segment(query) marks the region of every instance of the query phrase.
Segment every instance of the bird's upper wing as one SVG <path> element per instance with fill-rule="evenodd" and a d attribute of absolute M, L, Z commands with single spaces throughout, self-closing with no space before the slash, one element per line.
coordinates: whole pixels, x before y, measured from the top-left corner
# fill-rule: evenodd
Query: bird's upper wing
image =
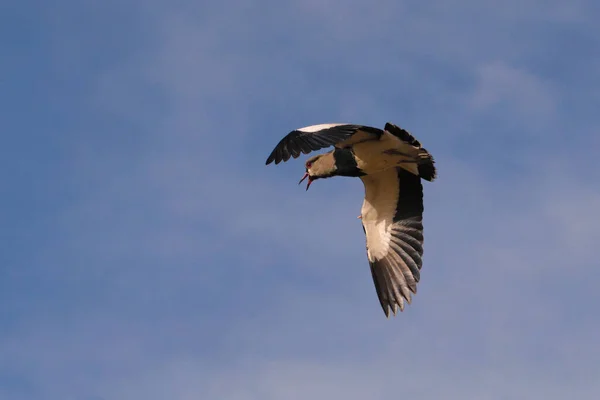
<path fill-rule="evenodd" d="M 389 122 L 385 126 L 384 130 L 395 136 L 402 141 L 406 143 L 414 146 L 418 148 L 422 147 L 420 142 L 410 133 L 406 130 L 397 126 Z"/>
<path fill-rule="evenodd" d="M 376 290 L 380 303 L 386 315 L 389 316 L 389 309 L 396 315 L 397 309 L 404 310 L 404 300 L 410 303 L 411 293 L 416 293 L 422 264 L 423 246 L 423 227 L 422 223 L 423 205 L 423 191 L 420 178 L 401 168 L 392 168 L 379 173 L 361 177 L 365 187 L 365 198 L 362 209 L 362 221 L 366 236 L 367 253 Z"/>
<path fill-rule="evenodd" d="M 314 125 L 298 129 L 291 132 L 282 139 L 271 153 L 266 162 L 267 165 L 274 161 L 277 164 L 282 161 L 288 161 L 291 157 L 296 158 L 302 153 L 307 154 L 313 151 L 328 147 L 334 145 L 341 148 L 363 141 L 377 139 L 384 133 L 381 129 L 361 125 L 336 123 L 337 124 L 326 124 Z"/>

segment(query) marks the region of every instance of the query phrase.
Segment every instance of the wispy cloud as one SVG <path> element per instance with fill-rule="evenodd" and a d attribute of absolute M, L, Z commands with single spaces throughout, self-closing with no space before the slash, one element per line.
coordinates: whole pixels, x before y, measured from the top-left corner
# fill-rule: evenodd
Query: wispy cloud
<path fill-rule="evenodd" d="M 477 72 L 477 83 L 471 99 L 471 106 L 477 110 L 489 110 L 493 108 L 495 113 L 499 111 L 508 114 L 520 114 L 524 121 L 541 122 L 545 124 L 550 124 L 545 119 L 554 117 L 556 110 L 556 97 L 550 85 L 533 74 L 499 63 L 492 63 L 481 66 Z"/>

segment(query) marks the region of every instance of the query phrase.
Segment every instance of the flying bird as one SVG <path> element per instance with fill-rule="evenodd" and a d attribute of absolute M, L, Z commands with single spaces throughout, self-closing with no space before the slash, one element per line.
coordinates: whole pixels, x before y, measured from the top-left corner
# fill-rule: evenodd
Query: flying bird
<path fill-rule="evenodd" d="M 299 183 L 307 180 L 306 191 L 315 180 L 337 176 L 360 177 L 366 190 L 360 217 L 366 238 L 367 255 L 377 295 L 386 317 L 392 312 L 396 315 L 398 308 L 403 311 L 406 302 L 411 304 L 411 293 L 416 294 L 422 265 L 423 247 L 423 190 L 421 179 L 432 181 L 437 177 L 433 158 L 409 132 L 391 123 L 386 123 L 383 130 L 369 126 L 339 123 L 308 126 L 292 131 L 279 142 L 267 159 L 266 164 L 284 162 L 310 152 L 333 146 L 334 150 L 308 158 L 305 164 L 305 173 Z"/>

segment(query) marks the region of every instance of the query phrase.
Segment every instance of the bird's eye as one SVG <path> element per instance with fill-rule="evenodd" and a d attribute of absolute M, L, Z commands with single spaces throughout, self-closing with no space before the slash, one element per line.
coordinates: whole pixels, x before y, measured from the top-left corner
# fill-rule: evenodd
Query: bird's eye
<path fill-rule="evenodd" d="M 306 165 L 307 168 L 309 168 L 313 165 L 312 164 L 311 162 L 307 162 Z"/>

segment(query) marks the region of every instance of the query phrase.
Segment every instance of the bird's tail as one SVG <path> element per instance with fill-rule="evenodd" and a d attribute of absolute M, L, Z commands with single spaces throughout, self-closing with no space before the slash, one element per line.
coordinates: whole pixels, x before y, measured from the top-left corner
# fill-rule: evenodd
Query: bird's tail
<path fill-rule="evenodd" d="M 417 165 L 419 176 L 423 179 L 429 181 L 433 181 L 436 179 L 437 175 L 434 158 L 429 153 L 426 149 L 422 148 L 419 150 Z"/>
<path fill-rule="evenodd" d="M 411 146 L 413 146 L 413 149 L 418 149 L 417 158 L 417 165 L 418 175 L 423 179 L 430 181 L 435 180 L 437 174 L 436 172 L 435 163 L 433 158 L 426 149 L 422 148 L 421 143 L 411 134 L 407 130 L 403 129 L 389 122 L 385 126 L 385 130 Z"/>

